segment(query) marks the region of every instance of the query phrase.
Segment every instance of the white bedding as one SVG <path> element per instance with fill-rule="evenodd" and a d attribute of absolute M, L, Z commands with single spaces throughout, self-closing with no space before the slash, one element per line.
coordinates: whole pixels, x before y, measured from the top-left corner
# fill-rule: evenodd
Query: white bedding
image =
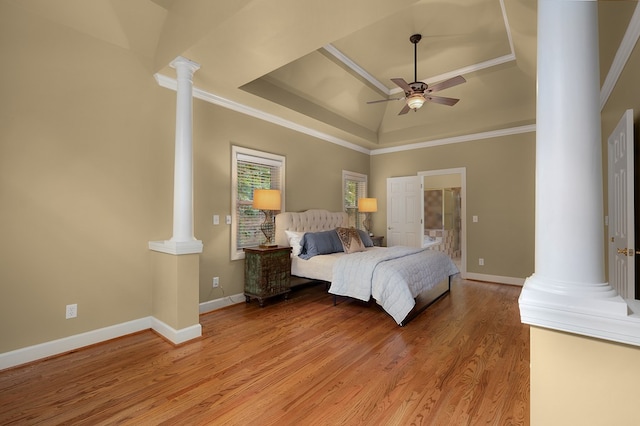
<path fill-rule="evenodd" d="M 353 253 L 340 258 L 334 263 L 332 281 L 329 292 L 336 295 L 347 296 L 366 301 L 373 297 L 394 319 L 400 325 L 415 305 L 415 298 L 422 292 L 430 289 L 446 278 L 459 272 L 452 260 L 444 253 L 426 249 L 397 246 L 375 251 Z"/>
<path fill-rule="evenodd" d="M 331 282 L 330 293 L 366 300 L 372 297 L 400 324 L 415 305 L 415 297 L 422 292 L 433 287 L 458 271 L 453 262 L 447 255 L 441 252 L 422 248 L 394 247 L 389 248 L 369 247 L 363 252 L 347 254 L 342 252 L 315 256 L 307 260 L 292 255 L 292 275 L 306 278 Z M 344 212 L 332 212 L 317 209 L 304 212 L 284 212 L 276 215 L 276 244 L 284 246 L 290 245 L 290 241 L 286 234 L 287 230 L 301 233 L 333 230 L 337 227 L 348 227 L 348 215 Z M 360 278 L 351 278 L 359 275 L 365 268 L 369 269 L 368 275 L 373 279 L 367 283 L 353 284 Z M 382 253 L 403 253 L 394 259 L 384 259 L 388 255 Z M 367 256 L 376 260 L 366 261 Z M 340 262 L 346 266 L 336 267 Z M 353 291 L 354 285 L 358 290 Z"/>
<path fill-rule="evenodd" d="M 315 256 L 308 260 L 302 259 L 297 256 L 292 256 L 292 265 L 291 274 L 295 276 L 312 279 L 330 282 L 333 280 L 333 266 L 338 259 L 347 255 L 345 252 L 316 256 Z M 366 251 L 373 251 L 381 249 L 380 247 L 368 247 Z"/>
<path fill-rule="evenodd" d="M 302 259 L 297 256 L 292 256 L 292 265 L 291 274 L 294 276 L 330 282 L 332 279 L 332 271 L 333 265 L 340 256 L 346 253 L 335 253 L 333 254 L 315 256 L 308 260 Z"/>

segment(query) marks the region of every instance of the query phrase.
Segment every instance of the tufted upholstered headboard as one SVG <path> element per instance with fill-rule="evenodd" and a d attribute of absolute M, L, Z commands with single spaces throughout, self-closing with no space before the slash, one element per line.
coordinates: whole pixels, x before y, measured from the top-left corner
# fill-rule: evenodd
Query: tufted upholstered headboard
<path fill-rule="evenodd" d="M 276 231 L 275 242 L 280 246 L 290 246 L 284 230 L 302 232 L 315 232 L 331 230 L 340 227 L 348 227 L 348 216 L 346 212 L 331 212 L 321 209 L 313 209 L 303 212 L 284 212 L 277 215 L 275 219 Z"/>

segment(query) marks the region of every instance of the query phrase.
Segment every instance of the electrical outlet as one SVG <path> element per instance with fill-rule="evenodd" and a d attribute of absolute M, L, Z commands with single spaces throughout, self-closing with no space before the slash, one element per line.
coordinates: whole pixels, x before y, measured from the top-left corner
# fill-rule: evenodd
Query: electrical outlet
<path fill-rule="evenodd" d="M 77 304 L 68 304 L 70 305 L 66 305 L 66 319 L 75 318 L 77 317 Z"/>
<path fill-rule="evenodd" d="M 213 280 L 212 287 L 215 288 L 219 287 L 219 277 L 213 277 Z"/>
<path fill-rule="evenodd" d="M 479 266 L 484 266 L 484 260 L 483 258 L 479 258 Z"/>

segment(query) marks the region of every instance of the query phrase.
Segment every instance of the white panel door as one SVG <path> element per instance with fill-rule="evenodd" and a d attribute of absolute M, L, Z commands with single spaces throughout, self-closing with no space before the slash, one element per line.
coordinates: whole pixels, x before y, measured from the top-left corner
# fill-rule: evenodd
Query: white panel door
<path fill-rule="evenodd" d="M 418 176 L 387 178 L 387 246 L 404 245 L 402 246 L 421 247 L 423 238 L 422 233 L 423 200 L 421 184 L 422 178 Z"/>
<path fill-rule="evenodd" d="M 627 110 L 613 132 L 608 139 L 608 198 L 609 220 L 609 247 L 608 251 L 609 261 L 609 284 L 616 289 L 621 296 L 626 299 L 635 299 L 635 259 L 634 216 L 634 153 L 633 130 L 633 110 Z"/>

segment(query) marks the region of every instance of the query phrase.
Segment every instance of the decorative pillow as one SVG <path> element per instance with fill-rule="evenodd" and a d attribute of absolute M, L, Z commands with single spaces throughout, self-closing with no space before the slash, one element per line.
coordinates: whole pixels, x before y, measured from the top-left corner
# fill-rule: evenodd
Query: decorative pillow
<path fill-rule="evenodd" d="M 372 247 L 374 246 L 373 242 L 371 238 L 366 231 L 358 229 L 359 237 L 360 235 L 361 240 L 365 247 Z"/>
<path fill-rule="evenodd" d="M 337 228 L 336 231 L 342 243 L 343 249 L 345 253 L 351 253 L 363 251 L 366 249 L 361 239 L 357 229 L 353 228 Z"/>
<path fill-rule="evenodd" d="M 329 254 L 343 251 L 343 245 L 335 230 L 328 231 L 324 231 L 312 233 L 306 232 L 302 238 L 301 243 L 302 248 L 299 257 L 305 259 L 309 259 L 314 256 L 324 254 Z"/>
<path fill-rule="evenodd" d="M 285 233 L 287 237 L 290 247 L 292 247 L 292 253 L 294 256 L 298 256 L 302 250 L 301 241 L 305 233 L 303 232 L 290 231 L 286 230 Z"/>

